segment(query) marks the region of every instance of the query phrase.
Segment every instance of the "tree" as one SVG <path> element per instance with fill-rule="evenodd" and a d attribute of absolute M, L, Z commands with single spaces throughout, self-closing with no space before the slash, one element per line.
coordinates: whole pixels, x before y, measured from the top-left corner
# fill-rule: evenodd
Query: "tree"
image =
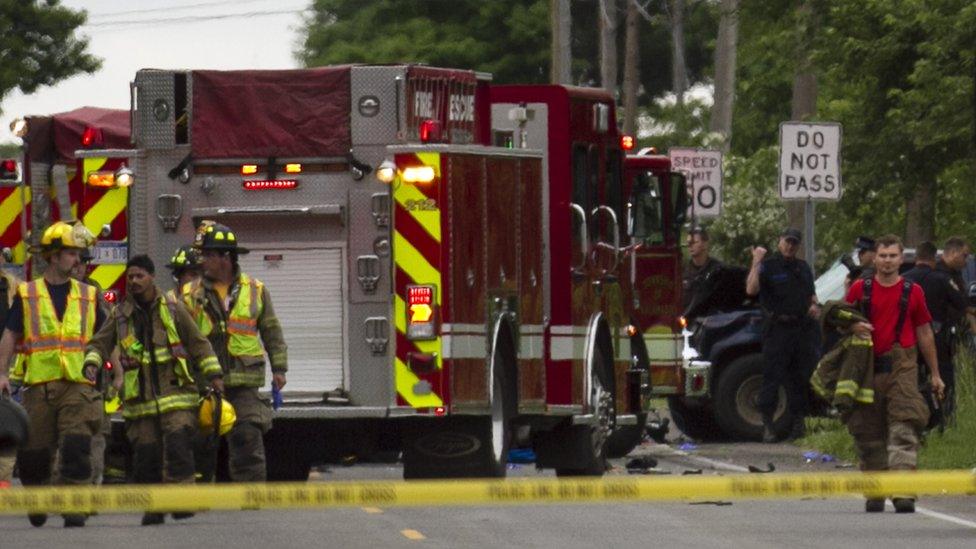
<path fill-rule="evenodd" d="M 670 27 L 672 48 L 672 90 L 676 97 L 677 104 L 681 106 L 684 102 L 684 94 L 688 87 L 687 74 L 687 67 L 685 59 L 685 52 L 686 48 L 684 31 L 685 5 L 685 0 L 668 0 L 668 6 L 671 23 Z"/>
<path fill-rule="evenodd" d="M 714 104 L 709 124 L 709 131 L 722 135 L 721 150 L 728 154 L 732 137 L 732 126 L 737 64 L 738 22 L 739 0 L 722 0 L 720 6 L 721 12 L 715 53 L 714 76 Z"/>
<path fill-rule="evenodd" d="M 76 31 L 87 19 L 86 11 L 75 11 L 59 5 L 58 0 L 47 0 L 43 3 L 31 0 L 0 0 L 0 62 L 0 100 L 15 88 L 28 95 L 42 86 L 49 85 L 79 73 L 92 73 L 100 67 L 100 60 L 86 52 L 89 40 L 75 36 Z"/>
<path fill-rule="evenodd" d="M 618 62 L 617 47 L 618 9 L 617 0 L 599 0 L 598 5 L 599 12 L 598 16 L 600 23 L 600 48 L 601 60 L 600 64 L 601 74 L 601 86 L 612 94 L 616 93 L 617 86 Z"/>
<path fill-rule="evenodd" d="M 623 128 L 626 135 L 637 136 L 638 98 L 638 91 L 640 76 L 638 72 L 639 60 L 639 26 L 641 21 L 636 0 L 628 0 L 626 10 L 625 55 L 623 85 L 623 97 L 624 117 Z"/>

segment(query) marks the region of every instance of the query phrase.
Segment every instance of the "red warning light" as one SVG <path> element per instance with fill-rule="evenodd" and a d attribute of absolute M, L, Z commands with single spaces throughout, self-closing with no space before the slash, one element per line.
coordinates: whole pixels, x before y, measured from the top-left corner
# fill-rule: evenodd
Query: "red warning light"
<path fill-rule="evenodd" d="M 439 121 L 431 119 L 426 119 L 421 124 L 419 128 L 419 137 L 422 143 L 437 142 L 441 140 L 441 127 Z"/>
<path fill-rule="evenodd" d="M 82 135 L 81 142 L 84 147 L 89 147 L 93 145 L 102 145 L 103 141 L 101 130 L 90 126 L 87 126 Z"/>
<path fill-rule="evenodd" d="M 116 303 L 118 297 L 117 292 L 113 290 L 103 291 L 103 299 L 107 302 L 112 304 Z"/>
<path fill-rule="evenodd" d="M 634 149 L 636 144 L 633 136 L 627 135 L 621 135 L 621 148 L 625 151 L 630 151 Z"/>
<path fill-rule="evenodd" d="M 299 182 L 296 180 L 245 180 L 242 184 L 244 190 L 283 190 L 294 189 L 299 186 Z"/>

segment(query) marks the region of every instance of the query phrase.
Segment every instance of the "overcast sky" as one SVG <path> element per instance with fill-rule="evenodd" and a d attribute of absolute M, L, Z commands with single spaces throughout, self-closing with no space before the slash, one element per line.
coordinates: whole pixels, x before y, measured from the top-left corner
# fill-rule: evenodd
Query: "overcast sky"
<path fill-rule="evenodd" d="M 88 23 L 78 32 L 89 37 L 89 52 L 103 59 L 102 68 L 94 74 L 77 76 L 63 81 L 52 87 L 44 87 L 26 96 L 15 90 L 4 98 L 0 107 L 0 142 L 20 142 L 9 133 L 9 121 L 22 116 L 51 114 L 86 106 L 129 109 L 129 83 L 140 68 L 194 69 L 253 69 L 296 68 L 298 64 L 293 57 L 302 21 L 301 11 L 310 4 L 310 0 L 61 0 L 64 6 L 89 11 Z"/>

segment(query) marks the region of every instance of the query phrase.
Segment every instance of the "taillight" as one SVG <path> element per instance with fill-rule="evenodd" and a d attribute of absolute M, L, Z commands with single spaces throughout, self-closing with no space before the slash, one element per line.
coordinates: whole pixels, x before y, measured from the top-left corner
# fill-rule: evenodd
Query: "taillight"
<path fill-rule="evenodd" d="M 294 189 L 299 186 L 299 182 L 296 180 L 246 180 L 241 183 L 244 190 L 285 190 Z"/>
<path fill-rule="evenodd" d="M 436 337 L 435 325 L 436 321 L 436 301 L 435 297 L 436 287 L 432 285 L 407 286 L 407 337 L 412 340 L 423 339 L 432 339 Z"/>
<path fill-rule="evenodd" d="M 433 141 L 434 142 L 440 141 L 441 137 L 441 128 L 439 120 L 427 119 L 420 124 L 419 131 L 419 137 L 421 142 L 426 143 Z"/>

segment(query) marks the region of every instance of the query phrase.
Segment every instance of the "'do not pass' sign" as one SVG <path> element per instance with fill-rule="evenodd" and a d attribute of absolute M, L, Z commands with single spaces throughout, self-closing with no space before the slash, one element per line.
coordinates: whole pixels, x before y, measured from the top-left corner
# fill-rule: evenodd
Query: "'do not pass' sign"
<path fill-rule="evenodd" d="M 690 194 L 689 214 L 698 218 L 720 216 L 722 208 L 722 186 L 723 182 L 722 165 L 722 152 L 715 150 L 684 148 L 669 148 L 669 154 L 672 170 L 683 173 L 686 177 L 688 190 Z"/>
<path fill-rule="evenodd" d="M 779 195 L 785 200 L 839 200 L 841 195 L 840 150 L 841 144 L 841 126 L 836 123 L 817 123 L 783 122 L 780 127 Z"/>

